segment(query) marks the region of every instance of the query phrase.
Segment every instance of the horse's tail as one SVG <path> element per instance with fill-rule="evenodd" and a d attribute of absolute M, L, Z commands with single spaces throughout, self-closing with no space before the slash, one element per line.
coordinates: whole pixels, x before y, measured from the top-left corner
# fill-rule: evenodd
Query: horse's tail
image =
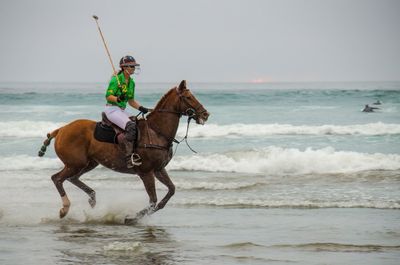
<path fill-rule="evenodd" d="M 48 145 L 50 145 L 52 139 L 56 137 L 60 129 L 61 128 L 57 129 L 52 132 L 47 134 L 47 139 L 44 141 L 42 146 L 38 153 L 39 158 L 40 157 L 44 156 Z"/>

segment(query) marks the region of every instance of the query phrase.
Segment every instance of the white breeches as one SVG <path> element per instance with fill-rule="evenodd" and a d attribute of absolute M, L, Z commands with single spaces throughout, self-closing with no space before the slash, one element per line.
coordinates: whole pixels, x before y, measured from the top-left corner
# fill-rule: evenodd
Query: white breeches
<path fill-rule="evenodd" d="M 126 124 L 130 121 L 129 117 L 129 113 L 124 109 L 119 108 L 121 107 L 115 106 L 108 106 L 108 104 L 105 108 L 105 111 L 104 111 L 107 117 L 111 122 L 115 124 L 122 129 L 125 130 Z"/>

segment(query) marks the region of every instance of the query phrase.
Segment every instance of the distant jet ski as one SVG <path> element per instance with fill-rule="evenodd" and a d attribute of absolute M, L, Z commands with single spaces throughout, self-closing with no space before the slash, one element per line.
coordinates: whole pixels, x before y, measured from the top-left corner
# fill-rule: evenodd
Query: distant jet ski
<path fill-rule="evenodd" d="M 378 100 L 372 104 L 376 105 L 381 105 L 382 104 L 380 100 Z"/>

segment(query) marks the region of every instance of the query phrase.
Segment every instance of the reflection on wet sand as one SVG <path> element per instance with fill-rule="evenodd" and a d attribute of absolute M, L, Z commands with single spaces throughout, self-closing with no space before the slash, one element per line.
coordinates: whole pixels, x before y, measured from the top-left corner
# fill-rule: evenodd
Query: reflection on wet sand
<path fill-rule="evenodd" d="M 103 226 L 84 225 L 72 224 L 62 224 L 53 231 L 59 241 L 64 242 L 66 245 L 59 249 L 59 254 L 57 258 L 60 264 L 69 264 L 73 263 L 86 264 L 175 264 L 177 260 L 175 256 L 178 243 L 172 239 L 170 234 L 164 229 L 160 227 L 148 226 Z"/>

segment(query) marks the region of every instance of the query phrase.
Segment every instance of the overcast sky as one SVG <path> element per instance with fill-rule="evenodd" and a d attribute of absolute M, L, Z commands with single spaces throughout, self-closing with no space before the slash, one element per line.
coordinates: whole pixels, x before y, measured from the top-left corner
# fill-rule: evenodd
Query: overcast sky
<path fill-rule="evenodd" d="M 373 81 L 400 80 L 400 1 L 378 0 L 292 0 L 166 0 L 154 1 L 46 0 L 0 0 L 0 82 L 42 82 L 107 82 L 112 72 L 92 14 L 96 14 L 115 63 L 125 54 L 133 55 L 142 66 L 142 73 L 136 78 L 142 82 L 174 82 L 185 79 L 195 82 L 221 82 L 338 81 Z"/>

